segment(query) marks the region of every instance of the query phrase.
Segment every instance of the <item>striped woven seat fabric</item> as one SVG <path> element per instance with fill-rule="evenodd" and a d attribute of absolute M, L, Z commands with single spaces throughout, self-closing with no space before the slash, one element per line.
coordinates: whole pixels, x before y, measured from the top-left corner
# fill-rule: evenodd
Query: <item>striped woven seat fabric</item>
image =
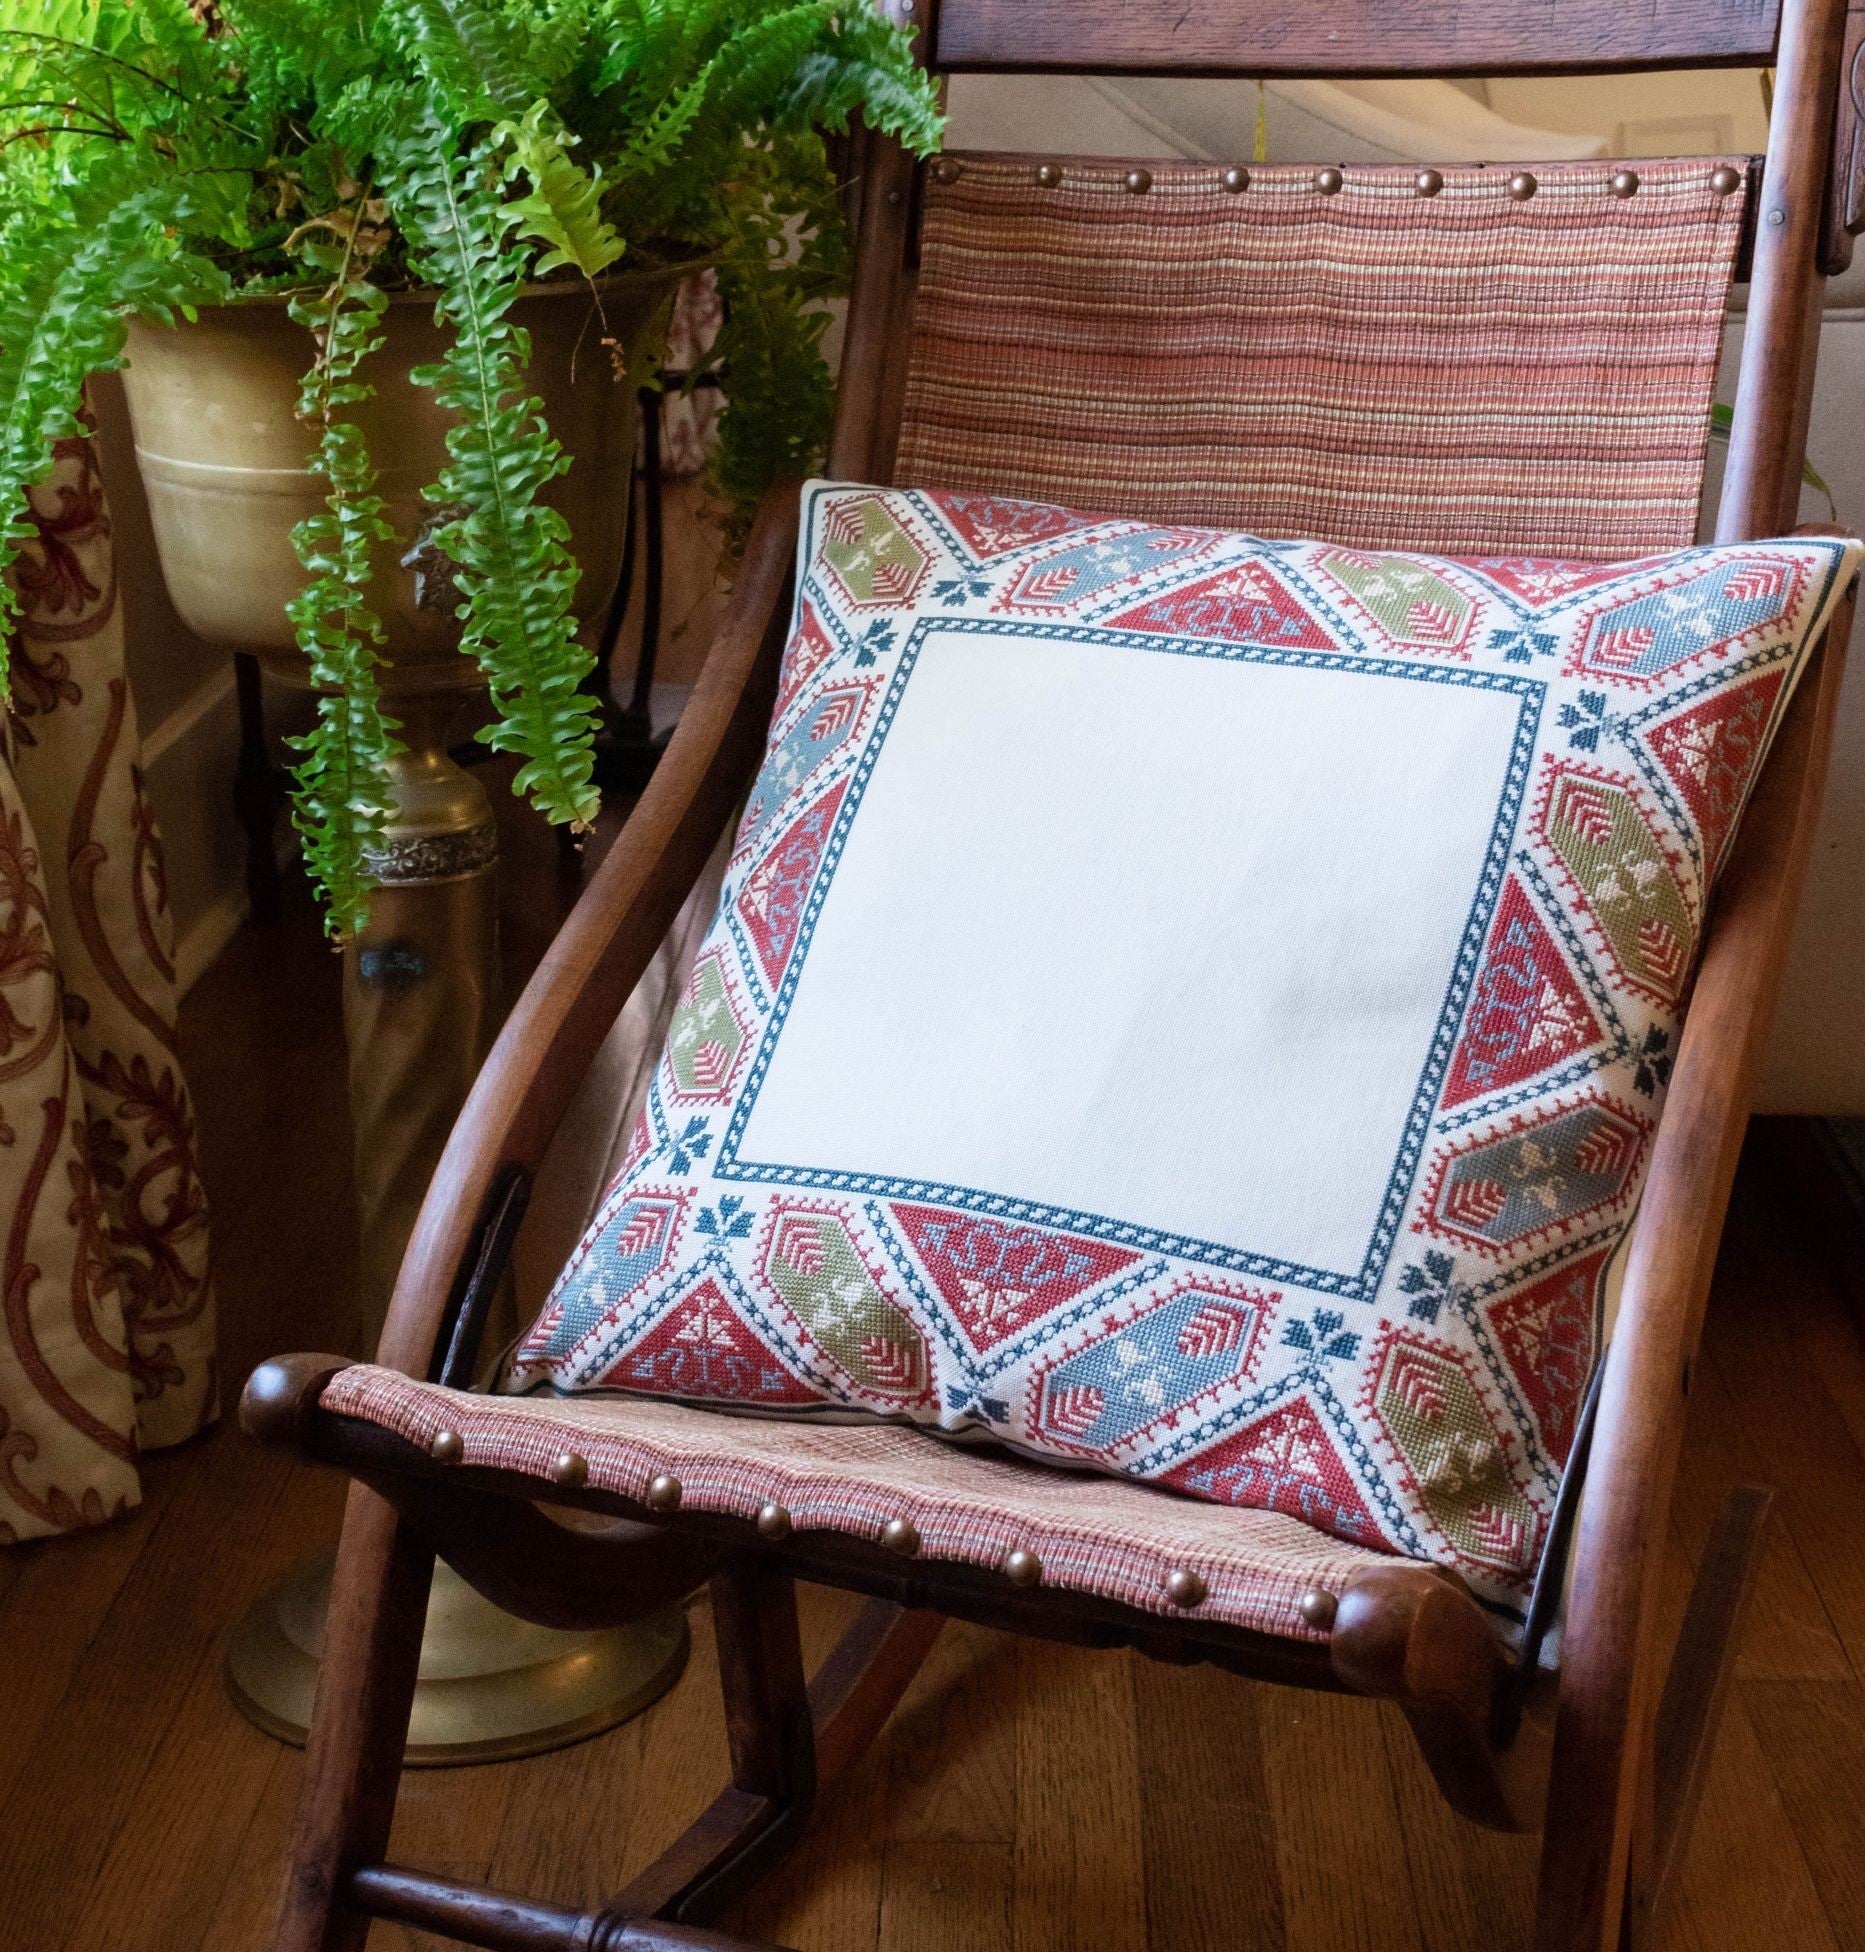
<path fill-rule="evenodd" d="M 1683 547 L 1693 541 L 1726 304 L 1744 221 L 1746 168 L 1715 158 L 1538 168 L 1230 169 L 957 153 L 930 172 L 895 484 L 1031 499 L 1101 513 L 1391 549 L 1608 560 Z"/>
<path fill-rule="evenodd" d="M 904 1426 L 807 1424 L 728 1415 L 645 1398 L 590 1396 L 509 1398 L 450 1390 L 367 1364 L 339 1371 L 322 1393 L 322 1408 L 379 1425 L 425 1450 L 443 1429 L 460 1434 L 464 1463 L 532 1474 L 548 1497 L 550 1466 L 566 1450 L 586 1458 L 589 1484 L 641 1503 L 658 1474 L 679 1479 L 682 1509 L 753 1519 L 767 1502 L 784 1507 L 797 1531 L 830 1530 L 878 1543 L 891 1520 L 906 1519 L 919 1534 L 921 1557 L 997 1569 L 1014 1549 L 1037 1556 L 1043 1584 L 1183 1618 L 1165 1590 L 1173 1572 L 1194 1571 L 1207 1589 L 1196 1616 L 1295 1639 L 1322 1638 L 1300 1615 L 1300 1599 L 1315 1587 L 1338 1593 L 1361 1569 L 1391 1562 L 1390 1556 L 1338 1540 L 1283 1512 L 1214 1506 L 1127 1482 L 959 1447 Z"/>

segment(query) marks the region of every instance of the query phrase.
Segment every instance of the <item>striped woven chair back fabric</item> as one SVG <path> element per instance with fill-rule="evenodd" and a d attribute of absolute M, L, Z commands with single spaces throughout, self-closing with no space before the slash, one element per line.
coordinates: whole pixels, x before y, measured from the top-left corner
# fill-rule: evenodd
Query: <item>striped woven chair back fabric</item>
<path fill-rule="evenodd" d="M 1527 173 L 1495 168 L 1260 168 L 1243 174 L 1204 164 L 1131 164 L 958 153 L 928 170 L 913 337 L 895 471 L 896 483 L 1042 500 L 1100 512 L 1385 548 L 1606 560 L 1684 546 L 1693 541 L 1726 304 L 1744 219 L 1746 158 L 1562 164 Z"/>

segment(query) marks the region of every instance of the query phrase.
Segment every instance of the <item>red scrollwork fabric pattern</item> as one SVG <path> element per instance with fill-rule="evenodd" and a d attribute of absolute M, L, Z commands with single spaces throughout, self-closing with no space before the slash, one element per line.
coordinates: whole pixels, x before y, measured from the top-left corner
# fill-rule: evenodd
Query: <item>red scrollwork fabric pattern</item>
<path fill-rule="evenodd" d="M 12 704 L 0 753 L 0 1387 L 0 1542 L 9 1543 L 104 1522 L 139 1501 L 138 1450 L 181 1442 L 216 1414 L 213 1305 L 193 1115 L 176 1052 L 174 968 L 161 846 L 144 786 L 135 713 L 129 696 L 107 508 L 90 441 L 61 442 L 53 471 L 32 498 L 37 535 L 16 570 L 26 621 L 11 650 Z"/>

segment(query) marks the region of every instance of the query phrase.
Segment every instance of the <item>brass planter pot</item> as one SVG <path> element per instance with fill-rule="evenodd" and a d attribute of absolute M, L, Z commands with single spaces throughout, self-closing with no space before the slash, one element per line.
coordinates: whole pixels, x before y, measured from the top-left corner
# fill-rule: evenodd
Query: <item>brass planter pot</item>
<path fill-rule="evenodd" d="M 159 557 L 175 610 L 197 636 L 260 656 L 274 677 L 301 686 L 308 682 L 284 606 L 307 581 L 290 542 L 295 523 L 324 509 L 325 486 L 308 467 L 317 432 L 295 415 L 300 386 L 313 354 L 311 337 L 276 298 L 217 308 L 173 329 L 131 321 L 124 381 Z M 457 656 L 456 599 L 443 569 L 421 545 L 436 512 L 422 495 L 448 463 L 445 439 L 452 417 L 408 374 L 446 351 L 431 294 L 393 295 L 383 316 L 383 345 L 362 367 L 376 395 L 352 410 L 369 448 L 395 537 L 375 562 L 373 599 L 389 640 L 385 689 L 393 696 L 479 690 L 477 669 Z M 602 311 L 583 286 L 539 287 L 520 296 L 509 315 L 532 339 L 529 385 L 572 463 L 544 497 L 566 517 L 580 564 L 579 615 L 587 618 L 603 602 L 618 570 L 636 417 L 633 397 L 613 380 L 603 329 L 625 342 L 648 324 L 663 286 L 645 281 L 602 287 Z"/>
<path fill-rule="evenodd" d="M 497 1026 L 496 831 L 483 784 L 448 755 L 448 727 L 484 680 L 459 649 L 458 594 L 429 534 L 447 516 L 422 495 L 446 468 L 449 415 L 409 374 L 445 351 L 431 295 L 391 297 L 379 349 L 363 366 L 376 397 L 356 407 L 394 535 L 373 561 L 371 601 L 386 630 L 381 687 L 409 749 L 389 764 L 394 803 L 367 927 L 345 949 L 344 1006 L 362 1232 L 363 1349 L 373 1346 L 400 1258 L 443 1144 Z M 124 385 L 160 563 L 175 609 L 197 636 L 254 655 L 284 684 L 310 684 L 285 606 L 307 581 L 290 539 L 297 522 L 324 509 L 327 486 L 308 466 L 317 435 L 295 412 L 314 341 L 277 299 L 219 308 L 175 329 L 131 325 Z M 433 1764 L 508 1757 L 578 1739 L 638 1711 L 678 1678 L 687 1640 L 679 1610 L 607 1634 L 549 1634 L 493 1609 L 440 1568 L 410 1734 L 410 1760 Z M 618 573 L 636 433 L 634 394 L 615 381 L 604 336 L 626 340 L 656 323 L 671 289 L 666 279 L 606 282 L 600 308 L 586 287 L 541 287 L 521 295 L 510 315 L 532 338 L 529 385 L 572 463 L 546 494 L 570 525 L 581 621 L 602 608 Z M 302 1741 L 321 1641 L 328 1561 L 266 1596 L 242 1624 L 228 1656 L 235 1704 L 268 1733 Z"/>

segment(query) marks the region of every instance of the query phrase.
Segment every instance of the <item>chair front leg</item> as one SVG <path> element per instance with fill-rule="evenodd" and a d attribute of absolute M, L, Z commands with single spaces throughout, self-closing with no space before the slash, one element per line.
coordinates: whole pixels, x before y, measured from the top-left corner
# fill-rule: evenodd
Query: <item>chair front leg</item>
<path fill-rule="evenodd" d="M 363 1485 L 351 1486 L 332 1587 L 296 1826 L 273 1952 L 362 1952 L 371 1920 L 348 1899 L 345 1885 L 354 1868 L 379 1863 L 386 1854 L 419 1660 L 434 1557 L 388 1503 Z"/>

